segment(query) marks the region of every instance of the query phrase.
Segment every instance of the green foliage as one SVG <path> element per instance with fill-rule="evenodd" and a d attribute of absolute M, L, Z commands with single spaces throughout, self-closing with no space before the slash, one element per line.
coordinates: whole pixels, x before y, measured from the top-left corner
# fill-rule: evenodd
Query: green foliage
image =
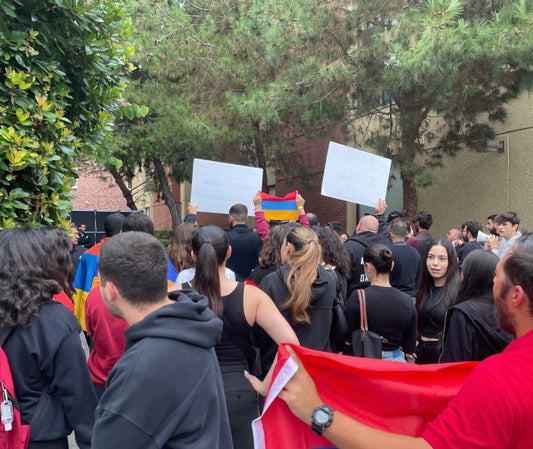
<path fill-rule="evenodd" d="M 81 155 L 93 156 L 104 147 L 112 129 L 114 113 L 124 87 L 124 76 L 127 71 L 126 58 L 129 49 L 124 48 L 120 39 L 128 33 L 128 23 L 121 8 L 121 2 L 62 0 L 0 0 L 0 64 L 2 68 L 0 75 L 0 229 L 18 224 L 58 224 L 65 223 L 70 205 L 69 191 L 77 176 L 76 167 Z"/>
<path fill-rule="evenodd" d="M 371 8 L 364 2 L 360 2 L 346 17 L 347 22 L 355 27 L 355 38 L 359 45 L 349 47 L 351 77 L 354 81 L 352 95 L 361 111 L 374 117 L 376 126 L 369 126 L 368 119 L 358 121 L 360 125 L 356 130 L 356 139 L 392 159 L 402 169 L 402 177 L 408 185 L 427 186 L 436 180 L 430 169 L 441 165 L 444 154 L 454 155 L 465 146 L 478 151 L 486 150 L 486 139 L 494 137 L 494 131 L 485 121 L 506 119 L 504 104 L 517 97 L 522 90 L 531 86 L 533 61 L 533 3 L 529 0 L 485 2 L 480 1 L 432 0 L 416 2 L 404 0 L 378 2 Z M 416 195 L 415 202 L 403 205 L 410 216 L 416 212 Z M 390 96 L 390 103 L 377 102 L 384 91 Z"/>
<path fill-rule="evenodd" d="M 129 4 L 135 32 L 132 36 L 132 43 L 135 47 L 136 83 L 132 83 L 127 94 L 129 101 L 148 106 L 150 111 L 145 119 L 119 127 L 113 154 L 126 162 L 121 173 L 129 178 L 139 166 L 152 173 L 151 160 L 156 156 L 163 161 L 177 181 L 190 180 L 193 157 L 197 157 L 257 166 L 291 170 L 299 164 L 290 164 L 287 155 L 295 139 L 303 135 L 324 137 L 344 118 L 345 93 L 334 83 L 342 66 L 334 63 L 337 50 L 332 38 L 316 31 L 341 19 L 323 8 L 323 2 L 318 0 L 279 1 L 269 0 L 252 0 L 221 2 L 202 0 L 194 2 L 169 2 L 161 0 L 138 0 Z"/>

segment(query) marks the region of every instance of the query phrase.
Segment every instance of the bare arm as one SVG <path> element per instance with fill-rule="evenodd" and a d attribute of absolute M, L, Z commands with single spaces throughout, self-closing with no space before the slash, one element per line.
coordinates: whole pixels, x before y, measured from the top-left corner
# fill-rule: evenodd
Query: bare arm
<path fill-rule="evenodd" d="M 324 430 L 323 435 L 340 449 L 432 449 L 425 439 L 396 434 L 376 429 L 362 424 L 338 411 L 335 411 L 332 424 Z M 311 425 L 311 417 L 314 409 L 324 403 L 319 396 L 313 381 L 292 349 L 287 346 L 287 350 L 298 365 L 298 371 L 279 394 L 280 398 L 286 402 L 293 414 L 306 423 Z"/>

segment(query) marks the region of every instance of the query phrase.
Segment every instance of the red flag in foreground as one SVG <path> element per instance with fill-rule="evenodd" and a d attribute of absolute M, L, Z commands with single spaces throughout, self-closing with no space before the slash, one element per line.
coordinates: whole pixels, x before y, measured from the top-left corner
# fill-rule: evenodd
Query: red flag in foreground
<path fill-rule="evenodd" d="M 420 436 L 427 423 L 432 421 L 455 395 L 470 372 L 478 363 L 472 362 L 426 365 L 419 365 L 330 354 L 297 346 L 291 345 L 316 384 L 319 395 L 329 406 L 370 426 L 400 434 Z M 328 440 L 313 433 L 310 427 L 294 416 L 283 401 L 276 397 L 296 371 L 297 366 L 290 356 L 282 344 L 278 353 L 278 359 L 270 389 L 266 398 L 263 415 L 253 422 L 255 449 L 314 449 L 335 447 Z"/>

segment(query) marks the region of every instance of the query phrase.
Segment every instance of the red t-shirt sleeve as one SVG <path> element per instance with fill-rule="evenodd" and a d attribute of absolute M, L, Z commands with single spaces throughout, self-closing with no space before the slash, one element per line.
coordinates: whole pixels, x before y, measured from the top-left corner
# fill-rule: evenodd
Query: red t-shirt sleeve
<path fill-rule="evenodd" d="M 430 445 L 434 449 L 465 449 L 489 449 L 508 448 L 514 429 L 513 408 L 503 387 L 485 366 L 481 365 L 473 370 L 456 396 L 436 419 L 427 426 L 422 436 Z"/>

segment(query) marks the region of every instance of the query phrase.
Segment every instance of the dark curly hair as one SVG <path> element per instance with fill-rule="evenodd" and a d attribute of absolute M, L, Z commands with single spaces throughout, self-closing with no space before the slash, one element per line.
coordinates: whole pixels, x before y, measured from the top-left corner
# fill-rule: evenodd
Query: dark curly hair
<path fill-rule="evenodd" d="M 260 266 L 264 268 L 272 266 L 277 270 L 281 265 L 281 248 L 284 238 L 292 226 L 288 223 L 283 223 L 271 228 L 269 233 L 264 242 L 258 259 Z"/>
<path fill-rule="evenodd" d="M 56 280 L 60 285 L 65 293 L 71 298 L 74 293 L 73 283 L 74 281 L 74 271 L 70 252 L 72 248 L 72 244 L 66 230 L 61 228 L 48 226 L 37 229 L 42 235 L 42 241 L 44 250 L 49 256 L 49 268 L 51 278 Z"/>
<path fill-rule="evenodd" d="M 318 227 L 315 230 L 318 236 L 324 263 L 335 266 L 335 269 L 344 276 L 349 276 L 350 272 L 350 257 L 343 243 L 330 227 L 326 227 L 322 228 Z"/>
<path fill-rule="evenodd" d="M 27 227 L 18 227 L 4 230 L 0 232 L 0 323 L 11 327 L 28 326 L 33 318 L 38 316 L 41 306 L 62 290 L 62 285 L 54 278 L 50 254 L 48 254 L 43 243 L 42 233 L 35 229 Z"/>

